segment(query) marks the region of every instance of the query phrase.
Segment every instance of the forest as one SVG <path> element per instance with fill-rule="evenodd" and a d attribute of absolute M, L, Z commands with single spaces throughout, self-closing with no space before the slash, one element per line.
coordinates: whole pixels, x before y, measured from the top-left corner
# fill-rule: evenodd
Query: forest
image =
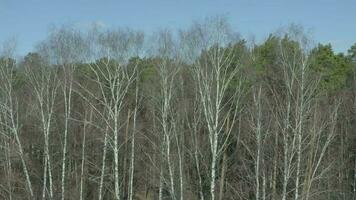
<path fill-rule="evenodd" d="M 272 33 L 261 42 L 246 40 L 231 27 L 227 19 L 220 17 L 214 17 L 192 23 L 188 28 L 179 30 L 161 29 L 149 35 L 141 31 L 128 28 L 102 29 L 95 27 L 85 31 L 65 25 L 53 28 L 33 51 L 22 57 L 17 57 L 13 41 L 2 45 L 0 59 L 0 199 L 13 200 L 21 199 L 78 200 L 88 199 L 145 200 L 351 200 L 356 198 L 356 42 L 345 53 L 336 53 L 330 44 L 318 44 L 311 39 L 301 26 L 293 24 L 278 32 Z"/>

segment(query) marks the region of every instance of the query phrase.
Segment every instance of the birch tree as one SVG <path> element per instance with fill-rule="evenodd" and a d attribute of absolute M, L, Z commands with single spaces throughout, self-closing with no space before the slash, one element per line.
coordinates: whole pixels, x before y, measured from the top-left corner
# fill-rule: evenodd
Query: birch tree
<path fill-rule="evenodd" d="M 102 168 L 100 186 L 99 199 L 103 199 L 102 192 L 105 169 L 105 164 L 107 148 L 111 146 L 114 156 L 113 162 L 114 186 L 114 198 L 118 200 L 122 198 L 121 179 L 120 175 L 119 150 L 120 143 L 119 139 L 121 127 L 123 126 L 120 119 L 120 115 L 125 104 L 125 99 L 129 89 L 130 85 L 132 85 L 136 77 L 136 66 L 132 67 L 135 69 L 128 69 L 125 64 L 130 57 L 137 55 L 142 45 L 143 39 L 142 33 L 129 30 L 118 30 L 98 33 L 95 38 L 96 43 L 95 46 L 98 50 L 90 60 L 94 60 L 96 56 L 102 57 L 99 61 L 89 65 L 90 71 L 95 75 L 92 77 L 88 77 L 93 83 L 97 85 L 98 92 L 93 92 L 86 88 L 82 87 L 85 92 L 84 93 L 99 103 L 99 105 L 103 107 L 104 112 L 99 111 L 97 106 L 93 105 L 95 109 L 102 113 L 99 113 L 105 122 L 107 129 L 105 132 L 104 140 Z"/>
<path fill-rule="evenodd" d="M 59 84 L 56 72 L 54 71 L 42 62 L 41 61 L 36 63 L 36 54 L 27 58 L 25 66 L 26 70 L 26 74 L 31 85 L 33 90 L 34 96 L 36 100 L 40 114 L 40 118 L 44 140 L 44 149 L 43 178 L 42 199 L 46 199 L 47 187 L 47 178 L 49 182 L 49 198 L 52 199 L 54 198 L 53 189 L 53 182 L 52 171 L 53 171 L 50 152 L 49 146 L 51 141 L 50 140 L 50 133 L 52 132 L 54 109 Z"/>
<path fill-rule="evenodd" d="M 334 132 L 332 126 L 337 115 L 337 105 L 330 112 L 330 117 L 326 118 L 319 116 L 317 106 L 320 101 L 320 92 L 318 89 L 319 81 L 319 77 L 314 75 L 310 68 L 310 57 L 308 49 L 308 40 L 297 28 L 292 26 L 289 34 L 280 39 L 278 52 L 283 73 L 282 82 L 283 80 L 283 88 L 279 91 L 283 92 L 283 97 L 276 102 L 280 109 L 279 113 L 280 117 L 277 122 L 281 128 L 282 139 L 283 143 L 283 176 L 282 199 L 288 199 L 292 191 L 295 200 L 310 198 L 308 189 L 311 179 L 317 179 L 316 173 L 324 174 L 330 166 L 324 166 L 325 168 L 320 168 L 320 163 L 325 157 L 325 152 L 331 143 L 333 139 Z M 294 187 L 288 191 L 289 186 L 292 184 L 292 180 Z M 276 90 L 273 96 L 278 97 Z M 313 124 L 308 121 L 313 118 Z M 330 123 L 331 126 L 325 125 Z"/>
<path fill-rule="evenodd" d="M 241 94 L 241 86 L 239 82 L 234 87 L 234 91 L 228 96 L 227 91 L 233 79 L 237 78 L 240 66 L 233 65 L 232 62 L 234 58 L 231 48 L 225 48 L 232 40 L 234 35 L 230 32 L 229 27 L 224 19 L 217 17 L 203 24 L 197 24 L 190 30 L 183 34 L 183 39 L 187 39 L 186 44 L 190 54 L 193 55 L 190 51 L 196 52 L 205 49 L 200 58 L 193 63 L 193 72 L 201 104 L 204 115 L 204 120 L 208 135 L 211 156 L 210 167 L 210 199 L 214 200 L 216 195 L 216 188 L 217 163 L 226 147 L 227 141 L 230 135 L 238 113 L 239 101 Z M 230 121 L 231 126 L 225 132 L 226 121 Z"/>
<path fill-rule="evenodd" d="M 259 200 L 261 195 L 261 186 L 260 182 L 261 176 L 261 159 L 263 159 L 262 153 L 263 139 L 263 130 L 264 132 L 262 125 L 262 100 L 261 96 L 262 90 L 261 86 L 256 90 L 258 91 L 253 91 L 253 107 L 256 111 L 252 114 L 252 124 L 251 122 L 252 129 L 253 133 L 254 131 L 256 142 L 256 148 L 255 169 L 255 200 Z"/>
<path fill-rule="evenodd" d="M 128 193 L 128 199 L 131 200 L 133 199 L 134 194 L 134 190 L 133 183 L 134 179 L 135 161 L 135 140 L 137 129 L 137 124 L 136 126 L 137 120 L 137 115 L 139 107 L 139 90 L 137 80 L 138 82 L 137 78 L 136 78 L 135 105 L 133 119 L 133 124 L 131 140 L 131 147 L 130 166 L 129 176 Z"/>
<path fill-rule="evenodd" d="M 166 30 L 159 33 L 157 44 L 159 60 L 157 63 L 157 69 L 159 77 L 159 85 L 160 95 L 158 100 L 157 98 L 158 105 L 158 109 L 159 113 L 158 118 L 159 119 L 161 128 L 163 141 L 162 142 L 162 146 L 164 153 L 162 154 L 163 160 L 167 163 L 163 164 L 166 165 L 168 170 L 169 178 L 168 177 L 171 198 L 174 200 L 178 199 L 177 198 L 175 180 L 175 169 L 174 162 L 172 159 L 172 152 L 175 133 L 175 128 L 177 121 L 175 114 L 174 115 L 175 109 L 174 105 L 176 97 L 174 96 L 175 82 L 179 71 L 179 67 L 177 64 L 177 56 L 175 48 L 172 34 L 167 30 Z"/>
<path fill-rule="evenodd" d="M 192 155 L 194 162 L 194 166 L 197 174 L 198 180 L 198 192 L 200 200 L 204 200 L 205 199 L 205 195 L 203 191 L 203 184 L 201 168 L 201 159 L 200 144 L 201 144 L 198 138 L 200 128 L 201 124 L 202 113 L 201 110 L 199 100 L 195 99 L 193 102 L 192 120 L 190 120 L 187 116 L 187 125 L 191 134 L 192 142 L 193 149 L 191 150 L 193 155 Z"/>
<path fill-rule="evenodd" d="M 82 36 L 81 32 L 69 26 L 64 26 L 52 29 L 46 40 L 39 44 L 38 50 L 45 58 L 49 59 L 49 63 L 54 63 L 61 67 L 61 75 L 60 80 L 63 97 L 64 105 L 64 118 L 63 141 L 62 155 L 61 168 L 61 199 L 64 200 L 66 195 L 66 174 L 68 147 L 68 134 L 70 131 L 70 123 L 72 108 L 72 100 L 73 90 L 74 74 L 76 67 L 77 62 L 83 61 L 87 54 L 88 48 L 87 43 Z"/>
<path fill-rule="evenodd" d="M 3 121 L 1 125 L 8 131 L 7 133 L 9 138 L 14 138 L 15 142 L 16 142 L 18 154 L 20 158 L 23 174 L 25 177 L 25 182 L 27 191 L 30 198 L 34 198 L 34 194 L 30 177 L 28 166 L 26 162 L 25 157 L 23 145 L 20 138 L 21 131 L 19 121 L 18 100 L 16 97 L 14 89 L 15 79 L 14 73 L 15 71 L 16 65 L 14 60 L 10 58 L 12 50 L 10 51 L 4 51 L 2 57 L 0 61 L 0 79 L 2 87 L 0 89 L 0 108 Z"/>

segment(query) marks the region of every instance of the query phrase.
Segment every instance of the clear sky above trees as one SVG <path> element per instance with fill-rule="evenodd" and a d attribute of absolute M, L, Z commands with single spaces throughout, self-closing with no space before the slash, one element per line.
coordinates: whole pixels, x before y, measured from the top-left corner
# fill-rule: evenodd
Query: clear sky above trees
<path fill-rule="evenodd" d="M 18 53 L 23 55 L 30 51 L 37 42 L 44 38 L 52 25 L 70 24 L 83 29 L 88 28 L 92 22 L 107 27 L 127 26 L 149 32 L 165 27 L 174 28 L 183 28 L 189 25 L 192 20 L 200 20 L 206 16 L 219 15 L 223 14 L 227 16 L 232 26 L 246 38 L 250 38 L 253 34 L 257 41 L 265 39 L 269 33 L 276 31 L 277 29 L 290 23 L 302 24 L 306 30 L 310 30 L 311 35 L 316 42 L 331 43 L 336 52 L 345 52 L 355 42 L 356 28 L 353 24 L 356 18 L 354 10 L 356 6 L 356 1 L 350 0 L 317 0 L 309 1 L 305 0 L 295 1 L 274 0 L 268 1 L 246 0 L 226 0 L 222 1 L 204 0 L 132 0 L 128 1 L 116 0 L 41 0 L 0 0 L 0 23 L 2 27 L 0 33 L 0 42 L 14 37 L 18 42 Z"/>

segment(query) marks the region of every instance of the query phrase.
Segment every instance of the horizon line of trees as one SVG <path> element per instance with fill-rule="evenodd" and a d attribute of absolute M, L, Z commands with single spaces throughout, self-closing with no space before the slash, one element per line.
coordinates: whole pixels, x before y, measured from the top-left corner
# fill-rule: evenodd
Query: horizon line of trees
<path fill-rule="evenodd" d="M 195 22 L 188 29 L 175 32 L 165 29 L 157 32 L 154 37 L 147 39 L 143 32 L 127 29 L 81 31 L 65 26 L 54 30 L 38 45 L 36 50 L 17 60 L 12 57 L 14 50 L 10 45 L 2 49 L 0 57 L 0 199 L 57 199 L 174 200 L 216 200 L 243 199 L 266 200 L 338 200 L 356 199 L 356 84 L 356 43 L 345 53 L 335 53 L 330 44 L 313 46 L 301 27 L 292 25 L 280 33 L 272 34 L 261 44 L 251 44 L 234 32 L 224 17 L 211 17 L 202 22 Z"/>

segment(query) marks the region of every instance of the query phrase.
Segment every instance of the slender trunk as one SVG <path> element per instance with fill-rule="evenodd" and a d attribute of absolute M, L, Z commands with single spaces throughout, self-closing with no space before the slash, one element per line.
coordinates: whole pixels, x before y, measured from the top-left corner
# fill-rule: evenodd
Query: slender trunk
<path fill-rule="evenodd" d="M 129 200 L 132 200 L 133 198 L 133 188 L 134 170 L 135 152 L 135 138 L 136 126 L 137 108 L 137 103 L 134 112 L 133 127 L 131 143 L 131 159 L 130 168 L 129 185 L 129 189 L 128 187 L 129 195 Z"/>
<path fill-rule="evenodd" d="M 284 155 L 283 159 L 284 163 L 283 170 L 283 179 L 282 200 L 286 200 L 287 196 L 287 188 L 289 177 L 289 155 L 288 157 L 289 149 L 290 148 L 288 142 L 288 133 L 290 124 L 289 120 L 290 112 L 290 98 L 288 95 L 287 104 L 287 109 L 285 121 L 285 126 L 283 132 L 283 139 Z"/>
<path fill-rule="evenodd" d="M 223 200 L 224 194 L 225 177 L 226 170 L 227 164 L 227 152 L 225 151 L 224 150 L 223 157 L 221 171 L 220 179 L 219 194 L 219 200 Z M 230 122 L 229 124 L 230 120 L 228 119 L 227 118 L 226 129 L 226 133 L 228 132 L 230 127 Z"/>
<path fill-rule="evenodd" d="M 304 65 L 302 66 L 301 77 L 300 95 L 299 100 L 300 100 L 299 107 L 299 113 L 298 131 L 297 135 L 298 139 L 297 154 L 297 163 L 296 172 L 295 191 L 295 200 L 298 200 L 299 198 L 299 186 L 301 170 L 300 168 L 301 168 L 302 140 L 302 133 L 304 113 L 304 95 L 304 73 L 305 67 Z"/>
<path fill-rule="evenodd" d="M 67 91 L 67 77 L 65 77 L 65 82 L 63 88 L 64 93 L 65 109 L 65 118 L 64 137 L 63 141 L 64 140 L 62 156 L 62 165 L 61 184 L 61 191 L 62 191 L 61 195 L 61 199 L 64 200 L 65 198 L 65 185 L 66 169 L 66 165 L 67 145 L 67 139 L 68 135 L 69 121 L 71 113 L 71 106 L 72 86 L 72 81 L 71 79 L 69 83 L 68 94 Z"/>
<path fill-rule="evenodd" d="M 136 83 L 136 91 L 135 102 L 135 106 L 133 120 L 133 126 L 131 144 L 131 157 L 130 162 L 131 160 L 130 167 L 129 184 L 128 193 L 129 191 L 128 199 L 131 200 L 133 199 L 133 188 L 134 172 L 135 154 L 135 142 L 136 124 L 137 115 L 138 105 L 138 90 L 137 81 Z"/>
<path fill-rule="evenodd" d="M 215 135 L 213 141 L 212 154 L 211 169 L 211 173 L 210 190 L 211 200 L 215 200 L 215 190 L 216 168 L 217 150 L 217 134 L 213 134 Z"/>
<path fill-rule="evenodd" d="M 49 155 L 48 153 L 47 158 L 48 172 L 49 184 L 50 194 L 50 198 L 53 199 L 53 182 L 52 173 L 52 169 Z"/>
<path fill-rule="evenodd" d="M 12 178 L 12 171 L 10 151 L 10 142 L 6 141 L 5 142 L 5 150 L 4 148 L 5 153 L 6 165 L 7 172 L 6 173 L 8 186 L 9 196 L 9 200 L 12 200 L 12 186 L 11 182 Z"/>
<path fill-rule="evenodd" d="M 115 198 L 116 200 L 120 200 L 120 193 L 119 174 L 119 156 L 118 135 L 119 130 L 118 123 L 119 112 L 118 111 L 117 105 L 115 105 L 114 112 L 114 139 L 113 137 L 114 142 L 113 146 L 114 160 L 114 173 L 115 191 Z"/>
<path fill-rule="evenodd" d="M 159 154 L 161 157 L 159 171 L 159 184 L 158 199 L 161 200 L 163 199 L 163 158 L 164 156 L 163 151 L 164 149 L 162 141 L 160 144 L 160 149 Z M 155 115 L 155 111 L 154 109 L 152 114 L 153 118 L 153 130 L 157 130 L 156 125 Z M 154 160 L 156 160 L 156 154 L 154 154 Z"/>
<path fill-rule="evenodd" d="M 45 155 L 44 161 L 44 165 L 43 163 L 44 168 L 43 177 L 43 182 L 42 195 L 42 199 L 44 200 L 46 199 L 47 183 L 47 166 L 48 168 L 47 162 L 47 158 Z"/>
<path fill-rule="evenodd" d="M 44 178 L 43 185 L 42 198 L 45 199 L 47 187 L 47 177 L 49 181 L 49 194 L 51 200 L 53 198 L 52 179 L 51 166 L 49 152 L 49 129 L 51 121 L 50 116 L 51 118 L 51 113 L 48 113 L 48 119 L 46 119 L 46 117 L 44 113 L 43 102 L 43 98 L 39 98 L 38 100 L 40 104 L 41 114 L 43 130 L 44 138 L 44 165 L 43 180 Z M 48 173 L 48 178 L 47 176 Z"/>
<path fill-rule="evenodd" d="M 224 188 L 225 182 L 226 166 L 227 154 L 228 153 L 224 152 L 223 157 L 221 171 L 220 183 L 219 190 L 219 200 L 223 200 L 224 198 Z"/>
<path fill-rule="evenodd" d="M 278 157 L 279 153 L 278 155 L 278 135 L 276 132 L 275 137 L 275 142 L 274 146 L 275 144 L 274 153 L 274 159 L 272 181 L 272 199 L 276 199 L 277 197 L 276 187 L 277 181 L 277 171 Z"/>
<path fill-rule="evenodd" d="M 261 139 L 258 139 L 257 146 L 258 144 L 257 150 L 257 154 L 255 170 L 255 175 L 256 187 L 255 196 L 256 200 L 259 200 L 260 194 L 260 162 L 259 164 L 260 160 L 260 148 L 259 146 L 261 145 L 259 140 Z"/>
<path fill-rule="evenodd" d="M 123 179 L 122 187 L 124 188 L 123 192 L 123 196 L 125 196 L 126 195 L 128 191 L 125 190 L 129 187 L 125 187 L 127 186 L 127 179 L 126 181 L 127 173 L 127 169 L 128 151 L 128 135 L 129 131 L 130 121 L 131 110 L 129 108 L 127 116 L 127 122 L 126 126 L 124 142 L 125 146 L 125 149 L 123 159 L 123 168 L 122 177 L 123 175 L 122 181 Z"/>
<path fill-rule="evenodd" d="M 167 135 L 166 138 L 166 153 L 167 159 L 168 169 L 170 180 L 170 186 L 171 196 L 173 200 L 175 200 L 176 199 L 175 194 L 175 190 L 173 169 L 170 156 L 170 136 Z"/>
<path fill-rule="evenodd" d="M 105 177 L 106 159 L 107 150 L 108 136 L 108 126 L 107 126 L 105 131 L 104 140 L 103 151 L 102 162 L 101 173 L 99 187 L 99 195 L 98 199 L 101 200 L 103 199 L 102 192 L 103 194 L 104 175 Z"/>
<path fill-rule="evenodd" d="M 196 149 L 195 154 L 195 160 L 197 171 L 198 178 L 199 184 L 199 190 L 200 200 L 204 200 L 204 196 L 202 182 L 201 174 L 200 170 L 200 166 L 199 162 L 198 153 Z"/>
<path fill-rule="evenodd" d="M 183 200 L 184 199 L 184 195 L 183 191 L 184 189 L 183 184 L 184 186 L 183 179 L 183 164 L 182 159 L 180 154 L 179 157 L 179 171 L 180 177 L 179 175 L 180 179 L 180 200 Z"/>
<path fill-rule="evenodd" d="M 300 173 L 301 163 L 301 153 L 302 149 L 301 145 L 302 139 L 301 133 L 298 133 L 298 141 L 297 158 L 297 162 L 296 173 L 295 190 L 295 198 L 293 199 L 298 200 L 299 198 L 299 185 L 300 177 L 301 171 Z"/>
<path fill-rule="evenodd" d="M 162 200 L 163 200 L 163 174 L 162 163 L 160 169 L 159 184 L 159 198 L 157 199 Z"/>
<path fill-rule="evenodd" d="M 318 134 L 316 130 L 316 124 L 315 126 L 316 120 L 314 117 L 314 125 L 313 129 L 314 129 L 312 133 L 310 145 L 309 156 L 307 162 L 306 171 L 306 175 L 304 181 L 303 187 L 302 196 L 305 196 L 305 200 L 308 200 L 309 198 L 310 189 L 313 169 L 314 151 L 314 146 L 317 133 Z M 317 143 L 316 145 L 318 145 Z"/>
<path fill-rule="evenodd" d="M 183 194 L 184 188 L 184 184 L 183 180 L 184 176 L 183 171 L 183 164 L 184 162 L 182 154 L 184 155 L 184 152 L 183 152 L 182 153 L 180 149 L 178 149 L 179 157 L 179 163 L 180 179 L 180 200 L 183 200 L 184 198 L 184 192 Z M 183 139 L 180 141 L 182 142 L 185 140 Z M 183 148 L 182 151 L 183 151 L 185 150 Z M 183 138 L 183 133 L 182 136 Z"/>
<path fill-rule="evenodd" d="M 193 122 L 195 123 L 194 126 L 193 134 L 194 148 L 194 156 L 195 164 L 197 172 L 198 178 L 199 188 L 199 192 L 200 200 L 204 200 L 204 196 L 203 191 L 202 181 L 200 169 L 199 155 L 198 146 L 199 146 L 197 136 L 197 122 Z"/>
<path fill-rule="evenodd" d="M 262 127 L 261 122 L 262 118 L 261 107 L 261 88 L 260 86 L 257 96 L 254 95 L 254 98 L 255 106 L 257 110 L 256 127 L 256 131 L 257 149 L 257 155 L 255 167 L 255 180 L 256 184 L 255 199 L 258 200 L 260 199 L 260 166 L 261 148 L 262 143 L 261 141 L 262 137 L 261 132 Z"/>
<path fill-rule="evenodd" d="M 179 176 L 180 196 L 180 200 L 182 200 L 184 199 L 183 188 L 184 183 L 183 182 L 183 167 L 182 154 L 184 155 L 184 153 L 182 153 L 182 149 L 183 150 L 181 146 L 183 145 L 181 144 L 184 140 L 184 134 L 181 134 L 180 143 L 177 134 L 178 134 L 176 130 L 175 131 L 175 136 L 177 148 L 178 158 L 179 172 Z"/>
<path fill-rule="evenodd" d="M 86 137 L 86 130 L 87 124 L 86 113 L 88 112 L 85 112 L 84 122 L 83 127 L 83 133 L 82 150 L 82 154 L 81 167 L 80 184 L 80 200 L 83 200 L 83 190 L 84 174 L 85 158 L 85 153 Z M 90 113 L 90 122 L 91 120 L 92 114 L 92 110 Z"/>
<path fill-rule="evenodd" d="M 68 119 L 66 119 L 65 125 L 64 136 L 64 140 L 62 156 L 62 166 L 61 183 L 61 189 L 62 193 L 61 194 L 62 198 L 60 199 L 64 200 L 65 198 L 65 185 L 66 167 L 66 162 L 67 146 L 67 142 L 68 128 Z M 67 118 L 67 115 L 66 116 Z"/>
<path fill-rule="evenodd" d="M 163 96 L 162 95 L 163 100 L 162 111 L 162 124 L 164 140 L 165 154 L 167 161 L 169 177 L 171 199 L 176 200 L 176 196 L 174 180 L 174 174 L 171 157 L 171 149 L 172 131 L 172 127 L 173 125 L 169 122 L 168 118 L 170 113 L 169 114 L 171 107 L 171 84 L 169 80 L 168 73 L 168 72 L 165 65 L 164 66 L 161 73 L 162 80 L 163 79 L 161 84 Z"/>

